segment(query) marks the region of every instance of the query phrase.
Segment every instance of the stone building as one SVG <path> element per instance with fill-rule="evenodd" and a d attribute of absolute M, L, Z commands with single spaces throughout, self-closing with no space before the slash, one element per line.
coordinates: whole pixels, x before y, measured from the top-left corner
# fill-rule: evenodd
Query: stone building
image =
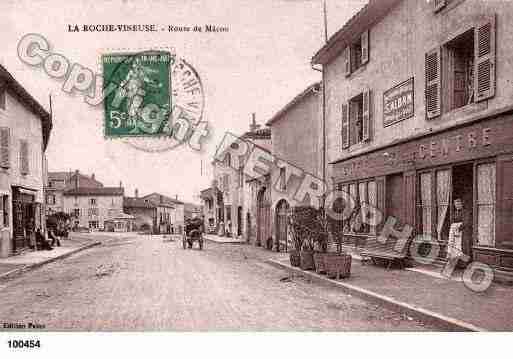
<path fill-rule="evenodd" d="M 256 213 L 254 208 L 253 193 L 252 189 L 255 185 L 245 174 L 244 167 L 245 159 L 232 157 L 237 156 L 236 151 L 232 152 L 229 145 L 212 163 L 214 180 L 211 187 L 202 191 L 201 195 L 205 225 L 207 231 L 223 235 L 229 235 L 236 238 L 245 238 L 251 242 L 258 242 L 255 236 L 257 234 Z M 270 151 L 271 141 L 271 135 L 270 128 L 261 128 L 256 122 L 255 114 L 253 114 L 249 131 L 243 134 L 240 138 L 251 145 Z"/>
<path fill-rule="evenodd" d="M 274 240 L 274 249 L 286 252 L 291 246 L 288 227 L 288 217 L 290 208 L 300 204 L 318 207 L 321 198 L 310 198 L 308 194 L 302 198 L 296 197 L 303 183 L 307 174 L 322 181 L 322 151 L 323 147 L 322 140 L 322 95 L 320 83 L 315 83 L 296 96 L 273 116 L 266 124 L 271 128 L 272 140 L 272 154 L 277 162 L 277 167 L 270 175 L 270 189 L 271 235 Z M 261 189 L 261 195 L 256 199 L 257 207 L 262 208 L 265 204 L 265 189 Z"/>
<path fill-rule="evenodd" d="M 82 187 L 86 188 L 95 187 L 103 187 L 103 184 L 95 179 L 95 175 L 88 176 L 83 174 L 77 170 L 74 172 L 70 171 L 66 172 L 48 172 L 47 179 L 44 190 L 45 191 L 46 209 L 46 214 L 49 215 L 58 212 L 65 212 L 64 203 L 64 192 L 75 187 Z"/>
<path fill-rule="evenodd" d="M 123 207 L 125 213 L 133 215 L 135 217 L 134 224 L 135 230 L 142 231 L 148 231 L 154 234 L 167 234 L 177 232 L 178 234 L 178 227 L 180 224 L 176 217 L 176 204 L 171 204 L 169 200 L 160 199 L 156 201 L 146 197 L 140 198 L 137 189 L 135 191 L 135 197 L 125 197 Z"/>
<path fill-rule="evenodd" d="M 141 198 L 147 200 L 156 206 L 157 224 L 158 233 L 173 233 L 180 234 L 183 232 L 184 224 L 184 202 L 178 200 L 178 195 L 174 198 L 158 193 L 152 193 Z"/>
<path fill-rule="evenodd" d="M 359 203 L 376 207 L 387 217 L 392 216 L 397 220 L 395 230 L 427 235 L 435 246 L 441 247 L 438 260 L 445 261 L 450 227 L 457 219 L 454 200 L 459 199 L 463 204 L 466 229 L 463 236 L 462 251 L 473 259 L 505 272 L 513 270 L 513 246 L 511 239 L 513 232 L 513 131 L 512 110 L 513 88 L 511 84 L 513 46 L 511 42 L 513 8 L 509 2 L 466 0 L 423 1 L 372 0 L 344 25 L 313 57 L 312 65 L 322 65 L 326 96 L 326 133 L 328 168 L 331 187 L 347 192 Z M 343 229 L 349 237 L 373 237 L 381 227 L 368 225 L 353 226 L 349 224 Z"/>
<path fill-rule="evenodd" d="M 51 116 L 4 67 L 0 65 L 0 215 L 0 256 L 5 257 L 25 249 L 31 246 L 30 235 L 35 229 L 39 227 L 45 230 L 44 211 L 44 194 L 43 187 L 45 179 L 45 160 L 44 153 L 47 147 L 52 127 Z"/>

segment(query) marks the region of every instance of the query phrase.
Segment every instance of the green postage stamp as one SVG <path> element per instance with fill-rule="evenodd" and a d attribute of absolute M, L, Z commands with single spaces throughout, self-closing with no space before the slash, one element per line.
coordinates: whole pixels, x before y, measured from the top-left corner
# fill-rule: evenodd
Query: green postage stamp
<path fill-rule="evenodd" d="M 105 137 L 130 137 L 145 136 L 158 137 L 171 135 L 171 127 L 168 123 L 172 106 L 171 101 L 171 83 L 170 68 L 174 59 L 169 52 L 153 51 L 138 53 L 102 54 L 103 78 L 104 91 L 108 93 L 104 101 Z"/>

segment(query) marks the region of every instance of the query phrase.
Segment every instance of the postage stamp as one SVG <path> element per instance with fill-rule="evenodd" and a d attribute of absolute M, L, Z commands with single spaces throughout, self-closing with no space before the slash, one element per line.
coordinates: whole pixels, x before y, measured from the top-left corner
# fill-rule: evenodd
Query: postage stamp
<path fill-rule="evenodd" d="M 141 53 L 109 54 L 102 55 L 102 61 L 104 81 L 104 89 L 115 84 L 115 90 L 107 95 L 104 102 L 105 137 L 152 136 L 171 135 L 171 129 L 168 122 L 172 104 L 171 94 L 172 88 L 172 82 L 170 74 L 170 66 L 174 58 L 167 52 L 150 51 Z"/>

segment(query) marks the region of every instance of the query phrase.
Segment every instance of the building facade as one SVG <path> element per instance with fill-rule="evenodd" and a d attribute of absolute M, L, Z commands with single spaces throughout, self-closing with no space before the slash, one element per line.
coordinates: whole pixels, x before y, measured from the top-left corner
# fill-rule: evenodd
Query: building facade
<path fill-rule="evenodd" d="M 174 198 L 157 193 L 152 193 L 141 198 L 147 200 L 155 206 L 157 219 L 155 225 L 159 233 L 172 233 L 179 234 L 183 233 L 184 223 L 184 203 L 178 200 L 177 196 Z"/>
<path fill-rule="evenodd" d="M 49 114 L 12 76 L 5 68 L 0 65 L 0 214 L 0 256 L 4 257 L 8 256 L 32 246 L 31 236 L 38 227 L 45 231 L 44 215 L 45 211 L 44 204 L 45 159 L 44 152 L 48 144 L 52 125 L 51 118 Z"/>
<path fill-rule="evenodd" d="M 394 217 L 397 221 L 395 229 L 425 235 L 440 249 L 438 259 L 443 262 L 446 258 L 450 224 L 461 220 L 454 205 L 456 198 L 462 202 L 465 227 L 462 242 L 462 251 L 471 258 L 505 271 L 513 269 L 512 221 L 513 205 L 513 132 L 512 109 L 513 89 L 509 84 L 513 64 L 510 60 L 513 50 L 509 37 L 513 24 L 508 21 L 513 14 L 513 9 L 508 3 L 471 0 L 422 1 L 372 0 L 327 42 L 313 58 L 312 63 L 323 67 L 323 80 L 325 84 L 328 170 L 332 188 L 347 192 L 361 205 L 370 205 L 380 210 L 385 218 Z M 344 230 L 348 237 L 376 236 L 379 226 L 347 224 Z"/>
<path fill-rule="evenodd" d="M 288 225 L 288 216 L 291 208 L 300 204 L 318 206 L 320 203 L 319 198 L 296 198 L 295 196 L 298 192 L 305 174 L 311 175 L 318 179 L 322 180 L 323 175 L 322 170 L 323 161 L 322 156 L 323 145 L 322 140 L 322 94 L 321 83 L 315 83 L 307 88 L 275 114 L 266 124 L 271 128 L 272 140 L 272 154 L 277 160 L 278 168 L 270 173 L 270 193 L 266 195 L 267 188 L 261 189 L 256 199 L 258 209 L 265 207 L 266 197 L 270 194 L 271 204 L 270 209 L 271 213 L 270 218 L 271 235 L 274 240 L 274 248 L 279 251 L 288 251 L 291 247 L 291 240 Z"/>
<path fill-rule="evenodd" d="M 76 229 L 87 228 L 92 231 L 101 230 L 105 230 L 105 222 L 114 220 L 123 215 L 123 201 L 124 189 L 120 187 L 78 187 L 69 189 L 64 192 L 64 208 L 66 213 L 70 214 L 72 228 Z"/>

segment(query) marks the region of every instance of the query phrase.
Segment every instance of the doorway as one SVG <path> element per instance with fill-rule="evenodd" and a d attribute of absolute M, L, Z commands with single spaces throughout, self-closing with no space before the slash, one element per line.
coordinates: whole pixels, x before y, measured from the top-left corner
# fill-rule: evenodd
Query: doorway
<path fill-rule="evenodd" d="M 286 200 L 281 200 L 276 207 L 276 233 L 277 239 L 278 251 L 282 251 L 288 252 L 288 230 L 289 210 L 290 206 Z"/>
<path fill-rule="evenodd" d="M 463 228 L 462 243 L 462 250 L 464 254 L 471 256 L 472 248 L 473 226 L 473 210 L 474 198 L 473 194 L 474 188 L 474 167 L 473 163 L 468 163 L 454 166 L 452 170 L 452 180 L 453 184 L 452 193 L 452 199 L 451 224 L 462 219 L 464 224 Z M 454 200 L 461 199 L 462 203 L 463 203 L 462 218 L 455 218 Z"/>

